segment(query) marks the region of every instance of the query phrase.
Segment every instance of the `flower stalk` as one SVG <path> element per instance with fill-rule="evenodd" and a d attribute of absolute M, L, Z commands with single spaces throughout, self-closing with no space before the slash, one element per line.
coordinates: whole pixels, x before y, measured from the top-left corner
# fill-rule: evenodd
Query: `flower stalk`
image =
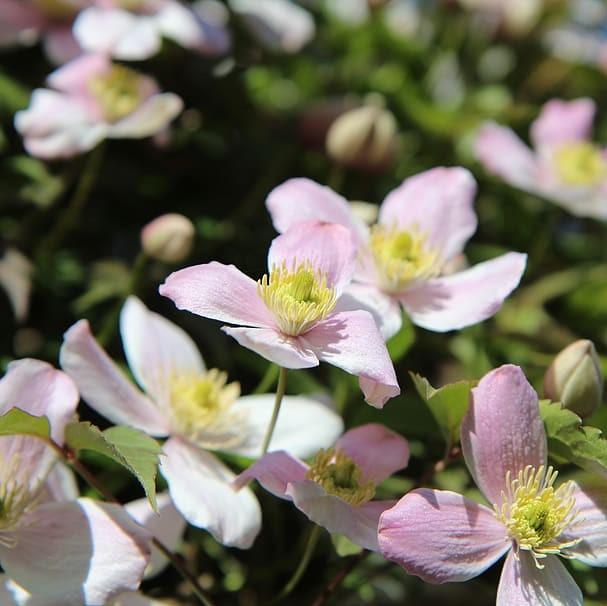
<path fill-rule="evenodd" d="M 274 407 L 271 419 L 264 440 L 262 450 L 262 456 L 267 453 L 269 446 L 277 421 L 281 405 L 286 389 L 287 369 L 283 367 L 280 367 Z"/>

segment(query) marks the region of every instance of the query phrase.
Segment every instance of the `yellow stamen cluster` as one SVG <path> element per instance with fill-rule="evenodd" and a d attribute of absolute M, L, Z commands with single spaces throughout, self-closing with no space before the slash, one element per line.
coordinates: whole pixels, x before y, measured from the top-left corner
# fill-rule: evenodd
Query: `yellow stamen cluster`
<path fill-rule="evenodd" d="M 580 142 L 566 145 L 557 150 L 554 156 L 554 162 L 558 175 L 563 183 L 572 186 L 588 186 L 595 185 L 607 178 L 607 162 L 601 152 L 600 148 L 588 142 Z"/>
<path fill-rule="evenodd" d="M 270 276 L 265 275 L 258 282 L 258 292 L 268 309 L 272 312 L 281 331 L 288 335 L 295 336 L 305 333 L 317 322 L 327 317 L 334 307 L 336 302 L 336 294 L 334 289 L 327 285 L 327 276 L 314 268 L 312 264 L 308 262 L 299 264 L 294 263 L 290 270 L 284 262 L 281 266 L 273 266 Z"/>
<path fill-rule="evenodd" d="M 122 8 L 126 10 L 135 11 L 141 8 L 144 4 L 146 0 L 119 0 L 118 3 Z"/>
<path fill-rule="evenodd" d="M 559 473 L 551 467 L 546 469 L 542 466 L 535 468 L 528 466 L 513 480 L 508 472 L 507 479 L 508 492 L 502 493 L 502 507 L 494 506 L 497 518 L 507 527 L 510 538 L 516 543 L 516 550 L 520 549 L 530 552 L 538 568 L 543 568 L 539 560 L 550 554 L 557 554 L 568 558 L 566 550 L 577 544 L 579 540 L 562 541 L 558 539 L 568 526 L 574 521 L 579 512 L 575 509 L 574 486 L 573 482 L 566 482 L 555 489 L 554 484 Z"/>
<path fill-rule="evenodd" d="M 363 479 L 361 470 L 355 462 L 342 451 L 332 448 L 325 450 L 320 450 L 317 454 L 312 465 L 306 474 L 307 478 L 321 485 L 327 493 L 334 495 L 352 505 L 359 505 L 371 500 L 375 494 L 375 482 Z"/>
<path fill-rule="evenodd" d="M 404 231 L 378 224 L 371 228 L 370 245 L 376 268 L 384 288 L 392 293 L 401 291 L 415 281 L 426 280 L 440 274 L 441 268 L 440 254 L 436 251 L 427 249 L 425 236 L 416 230 Z"/>
<path fill-rule="evenodd" d="M 173 423 L 180 432 L 207 449 L 233 446 L 243 441 L 245 437 L 243 426 L 245 420 L 243 415 L 232 410 L 232 406 L 240 394 L 240 386 L 238 382 L 227 384 L 227 373 L 212 369 L 201 375 L 179 374 L 174 376 L 170 382 L 170 400 Z"/>
<path fill-rule="evenodd" d="M 41 9 L 48 17 L 56 19 L 64 19 L 72 16 L 77 12 L 77 8 L 73 2 L 69 2 L 69 0 L 36 0 L 36 2 Z"/>
<path fill-rule="evenodd" d="M 141 90 L 141 76 L 132 70 L 120 65 L 114 65 L 108 72 L 92 77 L 88 82 L 89 90 L 101 107 L 105 118 L 111 122 L 116 122 L 133 112 L 142 101 Z"/>

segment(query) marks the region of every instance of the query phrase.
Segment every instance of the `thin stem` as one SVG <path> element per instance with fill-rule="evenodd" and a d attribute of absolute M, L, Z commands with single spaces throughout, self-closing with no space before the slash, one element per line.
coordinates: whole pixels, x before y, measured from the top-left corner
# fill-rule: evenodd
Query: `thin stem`
<path fill-rule="evenodd" d="M 274 364 L 270 364 L 267 369 L 260 381 L 253 391 L 252 394 L 262 394 L 267 392 L 274 384 L 278 376 L 279 372 L 279 367 Z"/>
<path fill-rule="evenodd" d="M 273 411 L 269 426 L 264 439 L 262 451 L 262 456 L 267 453 L 277 420 L 284 394 L 286 389 L 287 369 L 280 366 L 278 383 Z"/>
<path fill-rule="evenodd" d="M 365 559 L 371 552 L 365 550 L 359 554 L 350 558 L 345 567 L 341 569 L 338 573 L 326 586 L 318 597 L 310 606 L 322 606 L 330 597 L 357 565 Z"/>

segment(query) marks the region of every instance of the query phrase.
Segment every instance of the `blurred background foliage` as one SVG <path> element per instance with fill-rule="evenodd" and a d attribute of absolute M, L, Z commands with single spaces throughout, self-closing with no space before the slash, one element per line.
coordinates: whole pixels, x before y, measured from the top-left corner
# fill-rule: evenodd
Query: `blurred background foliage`
<path fill-rule="evenodd" d="M 2 246 L 16 248 L 34 264 L 30 312 L 23 321 L 15 321 L 7 298 L 0 294 L 0 360 L 3 367 L 14 357 L 34 356 L 56 363 L 63 330 L 84 316 L 117 360 L 124 360 L 117 331 L 117 313 L 130 292 L 186 329 L 199 345 L 208 365 L 224 369 L 249 393 L 257 388 L 271 392 L 275 379 L 264 361 L 219 332 L 217 324 L 178 311 L 157 293 L 158 284 L 176 267 L 215 260 L 235 264 L 252 277 L 264 274 L 266 249 L 275 234 L 263 203 L 270 189 L 292 176 L 306 176 L 329 185 L 349 199 L 377 204 L 406 177 L 438 165 L 464 165 L 477 177 L 479 229 L 465 251 L 471 264 L 510 250 L 529 252 L 529 264 L 521 286 L 494 319 L 457 333 L 436 334 L 406 324 L 390 345 L 404 393 L 380 412 L 363 403 L 355 379 L 329 366 L 289 374 L 288 392 L 326 392 L 343 413 L 347 427 L 371 421 L 384 423 L 411 439 L 411 466 L 381 487 L 381 497 L 398 497 L 426 476 L 437 487 L 471 493 L 471 481 L 456 451 L 452 464 L 432 477 L 431 469 L 446 447 L 432 414 L 411 383 L 408 370 L 426 376 L 434 386 L 461 379 L 473 380 L 504 362 L 520 364 L 539 390 L 543 373 L 557 351 L 579 337 L 593 340 L 607 370 L 607 227 L 598 221 L 575 217 L 551 203 L 516 190 L 488 176 L 472 157 L 472 133 L 485 118 L 511 125 L 524 138 L 541 105 L 550 98 L 593 97 L 599 108 L 594 140 L 605 142 L 607 79 L 600 67 L 549 41 L 548 33 L 559 27 L 588 27 L 588 36 L 602 36 L 607 20 L 590 25 L 573 21 L 580 2 L 546 1 L 537 20 L 517 30 L 453 1 L 374 1 L 360 20 L 345 19 L 322 2 L 305 2 L 316 22 L 316 36 L 303 50 L 289 55 L 265 50 L 249 33 L 235 14 L 229 15 L 234 47 L 227 56 L 210 61 L 165 41 L 161 55 L 135 66 L 156 76 L 163 89 L 179 93 L 187 107 L 165 138 L 145 141 L 109 141 L 91 155 L 68 161 L 45 163 L 26 155 L 11 122 L 15 111 L 28 105 L 29 96 L 52 69 L 38 47 L 5 49 L 0 56 L 0 236 Z M 258 490 L 264 514 L 263 532 L 249 552 L 225 549 L 202 530 L 190 529 L 181 552 L 219 604 L 247 606 L 271 603 L 298 564 L 310 529 L 308 521 L 289 505 Z M 337 604 L 416 605 L 494 604 L 500 566 L 469 583 L 435 587 L 423 583 L 376 556 L 347 555 L 349 546 L 334 544 L 325 532 L 302 581 L 284 604 L 312 604 L 340 573 L 353 569 L 326 602 Z M 367 102 L 385 107 L 393 114 L 398 137 L 388 157 L 372 166 L 344 166 L 324 151 L 327 128 L 341 112 Z M 175 266 L 143 257 L 140 248 L 140 229 L 151 220 L 164 212 L 179 212 L 191 219 L 197 232 L 194 249 L 186 260 Z M 98 161 L 98 175 L 76 223 L 56 237 L 86 163 Z M 89 463 L 123 500 L 138 496 L 137 487 L 120 468 L 90 456 Z M 575 564 L 572 572 L 594 605 L 607 599 L 607 574 Z M 171 598 L 188 595 L 175 572 L 169 570 L 143 586 L 148 595 Z M 588 423 L 607 431 L 607 413 L 601 408 Z M 104 421 L 85 408 L 82 415 L 102 425 Z"/>

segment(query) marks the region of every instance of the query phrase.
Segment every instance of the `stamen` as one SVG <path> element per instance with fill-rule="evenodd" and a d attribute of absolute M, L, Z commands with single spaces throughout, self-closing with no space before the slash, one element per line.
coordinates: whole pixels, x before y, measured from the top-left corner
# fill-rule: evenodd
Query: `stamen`
<path fill-rule="evenodd" d="M 134 71 L 121 65 L 113 65 L 108 72 L 92 77 L 88 82 L 89 90 L 101 107 L 105 118 L 111 122 L 115 122 L 132 113 L 142 101 L 142 77 Z"/>
<path fill-rule="evenodd" d="M 565 145 L 557 150 L 554 156 L 554 164 L 559 177 L 565 184 L 573 186 L 588 186 L 597 184 L 606 179 L 607 179 L 607 162 L 602 153 L 599 147 L 587 142 L 578 142 Z"/>
<path fill-rule="evenodd" d="M 45 14 L 48 17 L 56 19 L 66 19 L 76 14 L 77 10 L 78 10 L 74 4 L 64 0 L 35 0 L 38 5 Z"/>
<path fill-rule="evenodd" d="M 16 544 L 14 538 L 8 533 L 2 531 L 9 531 L 17 527 L 20 519 L 24 513 L 38 504 L 40 497 L 40 490 L 32 492 L 27 478 L 23 477 L 20 464 L 21 456 L 17 452 L 7 462 L 0 456 L 0 544 L 10 548 Z"/>

